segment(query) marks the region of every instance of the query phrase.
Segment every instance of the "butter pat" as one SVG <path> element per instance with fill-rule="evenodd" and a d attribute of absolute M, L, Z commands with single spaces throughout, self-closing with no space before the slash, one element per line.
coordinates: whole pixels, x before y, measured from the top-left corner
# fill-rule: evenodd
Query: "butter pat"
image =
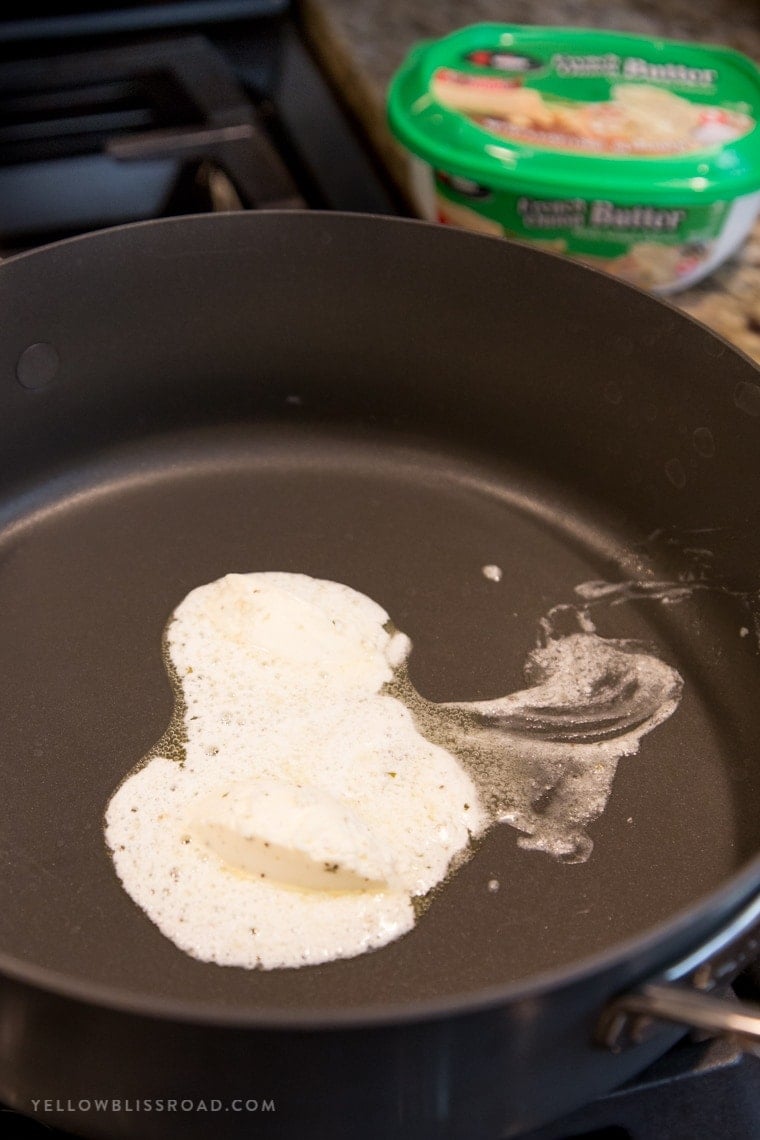
<path fill-rule="evenodd" d="M 302 890 L 345 891 L 381 890 L 393 885 L 398 875 L 392 855 L 357 813 L 322 789 L 270 780 L 240 782 L 206 797 L 195 807 L 188 828 L 190 834 L 232 868 L 257 878 L 269 880 Z"/>

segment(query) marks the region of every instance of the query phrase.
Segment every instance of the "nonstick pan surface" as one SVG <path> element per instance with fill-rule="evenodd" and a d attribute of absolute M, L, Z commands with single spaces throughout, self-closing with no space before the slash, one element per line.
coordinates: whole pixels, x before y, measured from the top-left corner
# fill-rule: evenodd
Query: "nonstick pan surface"
<path fill-rule="evenodd" d="M 585 270 L 529 250 L 409 223 L 314 215 L 259 215 L 127 227 L 18 258 L 1 269 L 4 298 L 15 312 L 2 335 L 4 480 L 0 540 L 0 719 L 4 811 L 0 908 L 5 965 L 50 985 L 106 987 L 123 1001 L 158 1002 L 257 1016 L 442 1002 L 519 982 L 635 942 L 716 892 L 758 852 L 757 651 L 751 613 L 756 585 L 758 453 L 752 365 L 667 306 Z M 103 840 L 103 812 L 116 785 L 165 730 L 173 702 L 161 655 L 161 630 L 187 591 L 231 571 L 287 570 L 345 582 L 379 602 L 413 641 L 410 675 L 421 694 L 436 701 L 487 699 L 517 690 L 542 617 L 555 605 L 578 603 L 577 586 L 587 580 L 692 582 L 696 587 L 676 603 L 637 597 L 593 611 L 600 634 L 641 639 L 681 672 L 686 684 L 678 711 L 620 762 L 608 808 L 589 829 L 595 846 L 588 862 L 570 865 L 518 848 L 514 829 L 497 826 L 444 887 L 410 934 L 371 955 L 302 970 L 251 972 L 196 962 L 167 941 L 121 889 Z M 503 569 L 499 583 L 482 575 L 489 563 Z"/>

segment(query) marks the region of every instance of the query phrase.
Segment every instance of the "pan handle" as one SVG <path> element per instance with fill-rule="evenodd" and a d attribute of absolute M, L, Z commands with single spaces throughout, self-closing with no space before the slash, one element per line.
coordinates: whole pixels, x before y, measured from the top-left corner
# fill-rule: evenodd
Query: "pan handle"
<path fill-rule="evenodd" d="M 651 1035 L 657 1025 L 665 1021 L 699 1031 L 710 1037 L 721 1037 L 730 1039 L 744 1051 L 760 1055 L 760 1005 L 742 1001 L 725 999 L 669 985 L 649 984 L 615 1001 L 607 1010 L 600 1027 L 604 1044 L 614 1052 L 620 1052 L 628 1045 L 641 1043 Z"/>
<path fill-rule="evenodd" d="M 596 1042 L 617 1053 L 649 1040 L 662 1030 L 664 1023 L 681 1026 L 709 1036 L 727 1037 L 745 1051 L 760 1054 L 760 1006 L 734 998 L 713 996 L 710 991 L 723 990 L 750 964 L 760 957 L 760 894 L 757 894 L 716 934 L 694 951 L 634 990 L 615 999 L 605 1008 L 596 1028 Z"/>

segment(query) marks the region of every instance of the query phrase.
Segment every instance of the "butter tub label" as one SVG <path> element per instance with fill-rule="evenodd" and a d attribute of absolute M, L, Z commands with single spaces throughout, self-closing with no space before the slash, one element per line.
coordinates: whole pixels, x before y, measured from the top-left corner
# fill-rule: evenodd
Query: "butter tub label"
<path fill-rule="evenodd" d="M 671 236 L 674 240 L 701 239 L 713 238 L 719 231 L 726 211 L 727 203 L 713 203 L 708 206 L 686 207 L 661 207 L 644 204 L 624 205 L 605 199 L 544 199 L 519 196 L 514 204 L 514 213 L 505 219 L 502 210 L 502 221 L 512 226 L 513 235 L 530 236 L 536 232 L 561 234 L 579 248 L 582 242 L 604 243 L 604 252 L 609 253 L 609 245 L 624 240 L 627 236 L 650 235 L 660 238 Z"/>
<path fill-rule="evenodd" d="M 450 207 L 464 220 L 467 210 L 475 206 L 481 216 L 492 219 L 505 236 L 524 238 L 542 237 L 561 241 L 564 250 L 611 257 L 628 249 L 632 238 L 651 236 L 665 242 L 708 241 L 720 232 L 728 206 L 727 202 L 698 203 L 679 206 L 660 206 L 645 202 L 631 204 L 618 202 L 606 197 L 583 198 L 578 196 L 558 198 L 531 196 L 495 190 L 454 178 L 439 170 L 435 175 L 436 197 L 443 221 L 449 220 Z"/>
<path fill-rule="evenodd" d="M 550 58 L 549 71 L 562 78 L 588 78 L 625 79 L 652 82 L 660 85 L 711 92 L 715 92 L 719 74 L 717 67 L 696 67 L 673 61 L 651 62 L 636 55 L 623 56 L 612 53 L 601 55 L 576 55 L 564 53 L 556 53 Z"/>
<path fill-rule="evenodd" d="M 731 204 L 727 201 L 663 207 L 649 203 L 621 203 L 605 197 L 579 197 L 547 198 L 492 190 L 436 171 L 434 182 L 438 221 L 532 242 L 551 251 L 567 254 L 647 289 L 665 287 L 693 274 L 708 260 L 726 219 Z"/>

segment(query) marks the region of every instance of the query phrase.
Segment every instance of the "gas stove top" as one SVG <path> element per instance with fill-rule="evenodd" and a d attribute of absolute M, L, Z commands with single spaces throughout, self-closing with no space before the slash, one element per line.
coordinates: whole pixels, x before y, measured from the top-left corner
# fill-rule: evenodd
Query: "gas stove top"
<path fill-rule="evenodd" d="M 26 4 L 23 16 L 0 17 L 0 256 L 115 224 L 205 211 L 310 208 L 388 214 L 408 212 L 351 117 L 315 61 L 299 27 L 298 16 L 284 0 L 216 0 L 206 3 L 177 0 L 173 3 Z M 751 1140 L 760 1135 L 760 1061 L 723 1042 L 686 1040 L 628 1085 L 524 1140 Z M 8 1139 L 56 1135 L 49 1127 L 0 1106 L 0 1131 Z M 760 1001 L 760 969 L 744 974 L 735 987 L 743 998 Z"/>
<path fill-rule="evenodd" d="M 0 20 L 0 256 L 101 227 L 152 218 L 219 210 L 315 208 L 377 213 L 404 212 L 401 203 L 313 59 L 299 31 L 297 18 L 281 0 L 251 0 L 247 3 L 182 3 L 136 6 L 76 5 L 68 17 L 39 15 L 36 19 Z M 60 13 L 62 5 L 33 5 Z"/>

